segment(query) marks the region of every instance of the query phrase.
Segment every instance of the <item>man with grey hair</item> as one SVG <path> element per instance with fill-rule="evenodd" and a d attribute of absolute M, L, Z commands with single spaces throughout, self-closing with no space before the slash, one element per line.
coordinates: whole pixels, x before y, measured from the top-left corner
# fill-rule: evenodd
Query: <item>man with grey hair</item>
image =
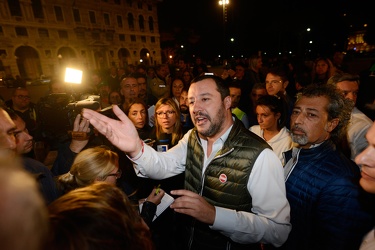
<path fill-rule="evenodd" d="M 282 249 L 294 250 L 333 249 L 358 249 L 364 235 L 372 228 L 374 216 L 374 204 L 369 204 L 373 199 L 368 197 L 359 185 L 360 171 L 356 164 L 343 154 L 339 148 L 349 120 L 352 107 L 352 103 L 341 96 L 333 86 L 325 84 L 320 86 L 309 86 L 297 95 L 297 100 L 292 111 L 290 129 L 293 142 L 300 145 L 285 153 L 287 163 L 284 168 L 286 184 L 287 197 L 291 207 L 291 222 L 293 226 L 290 234 Z"/>
<path fill-rule="evenodd" d="M 351 114 L 351 118 L 348 127 L 347 133 L 348 141 L 350 148 L 350 158 L 354 161 L 355 157 L 360 153 L 368 146 L 368 142 L 365 136 L 368 130 L 372 124 L 372 120 L 369 118 L 355 106 L 356 104 L 359 88 L 360 80 L 359 76 L 346 73 L 337 73 L 329 79 L 327 83 L 335 86 L 338 91 L 347 99 L 352 101 L 354 105 Z"/>

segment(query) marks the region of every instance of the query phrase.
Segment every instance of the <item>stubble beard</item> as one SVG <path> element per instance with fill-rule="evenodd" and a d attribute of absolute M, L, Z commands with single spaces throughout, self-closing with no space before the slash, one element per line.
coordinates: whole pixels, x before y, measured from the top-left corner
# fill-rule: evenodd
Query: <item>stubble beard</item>
<path fill-rule="evenodd" d="M 202 136 L 207 137 L 212 137 L 218 133 L 221 130 L 222 126 L 222 121 L 226 120 L 225 119 L 225 115 L 224 117 L 225 112 L 224 108 L 221 106 L 216 115 L 213 119 L 208 115 L 204 115 L 211 124 L 210 125 L 208 129 L 204 131 L 198 131 Z"/>

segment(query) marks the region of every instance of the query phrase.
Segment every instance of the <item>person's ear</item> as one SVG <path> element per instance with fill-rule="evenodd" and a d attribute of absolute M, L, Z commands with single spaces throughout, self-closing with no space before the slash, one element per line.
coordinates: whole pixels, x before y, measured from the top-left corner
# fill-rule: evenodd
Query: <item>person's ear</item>
<path fill-rule="evenodd" d="M 326 131 L 330 133 L 331 132 L 336 128 L 339 123 L 339 118 L 336 118 L 332 119 L 333 120 L 327 122 Z"/>
<path fill-rule="evenodd" d="M 225 109 L 230 109 L 231 107 L 232 100 L 230 96 L 228 96 L 224 98 L 224 101 Z"/>
<path fill-rule="evenodd" d="M 289 83 L 289 81 L 287 80 L 283 82 L 283 86 L 285 90 L 286 89 Z"/>

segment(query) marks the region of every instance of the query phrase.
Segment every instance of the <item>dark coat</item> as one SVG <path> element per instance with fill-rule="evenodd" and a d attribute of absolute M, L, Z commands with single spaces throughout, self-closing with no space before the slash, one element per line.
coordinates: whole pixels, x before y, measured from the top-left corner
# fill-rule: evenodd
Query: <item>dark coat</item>
<path fill-rule="evenodd" d="M 363 236 L 371 229 L 374 224 L 374 202 L 369 202 L 375 200 L 373 195 L 369 195 L 363 191 L 359 184 L 360 173 L 359 169 L 355 163 L 336 150 L 335 146 L 329 139 L 319 146 L 308 149 L 301 149 L 296 159 L 296 164 L 291 174 L 286 182 L 287 197 L 291 207 L 291 219 L 292 229 L 287 240 L 282 249 L 317 249 L 322 250 L 327 249 L 358 249 Z M 291 157 L 291 150 L 286 153 L 286 163 Z"/>

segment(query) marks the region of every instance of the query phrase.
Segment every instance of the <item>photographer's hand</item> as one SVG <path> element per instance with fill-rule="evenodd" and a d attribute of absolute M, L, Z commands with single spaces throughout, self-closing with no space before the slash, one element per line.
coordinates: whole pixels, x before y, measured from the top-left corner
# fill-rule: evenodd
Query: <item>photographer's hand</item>
<path fill-rule="evenodd" d="M 126 153 L 131 157 L 135 157 L 142 149 L 143 143 L 140 139 L 137 131 L 134 125 L 131 120 L 127 117 L 117 105 L 113 105 L 113 110 L 114 114 L 121 120 L 115 120 L 103 115 L 98 112 L 88 109 L 84 108 L 82 111 L 82 116 L 89 120 L 92 125 L 102 134 L 115 146 Z"/>
<path fill-rule="evenodd" d="M 78 114 L 75 119 L 74 123 L 73 132 L 78 132 L 89 133 L 90 131 L 89 124 L 90 124 L 88 120 L 84 118 L 81 121 L 81 116 L 82 115 Z M 72 140 L 70 146 L 69 145 L 70 150 L 76 153 L 78 153 L 87 145 L 88 141 L 88 139 L 86 140 L 78 140 L 73 138 L 75 137 L 72 137 Z"/>

